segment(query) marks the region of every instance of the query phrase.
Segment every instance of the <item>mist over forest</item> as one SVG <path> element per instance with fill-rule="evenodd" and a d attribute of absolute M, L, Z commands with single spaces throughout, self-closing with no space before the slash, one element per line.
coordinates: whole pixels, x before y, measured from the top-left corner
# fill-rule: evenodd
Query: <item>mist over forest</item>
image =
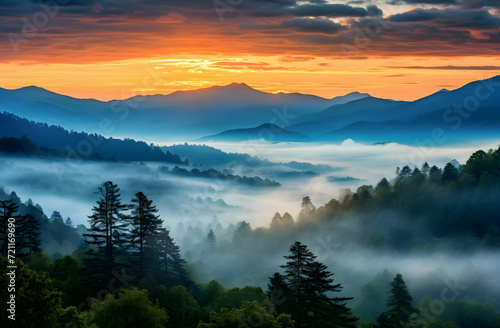
<path fill-rule="evenodd" d="M 271 276 L 283 262 L 283 256 L 294 242 L 300 240 L 335 274 L 334 280 L 342 283 L 341 296 L 354 297 L 347 304 L 361 320 L 374 322 L 379 314 L 388 310 L 383 300 L 396 273 L 403 274 L 416 306 L 432 308 L 442 297 L 442 292 L 452 284 L 459 300 L 453 306 L 465 306 L 496 322 L 499 317 L 500 283 L 497 273 L 500 241 L 497 198 L 500 173 L 498 150 L 468 152 L 468 148 L 444 149 L 435 156 L 436 163 L 385 168 L 415 149 L 395 144 L 365 146 L 351 142 L 329 147 L 335 149 L 335 159 L 321 163 L 316 160 L 325 157 L 323 145 L 304 147 L 304 157 L 314 162 L 287 162 L 288 146 L 278 148 L 265 145 L 263 153 L 275 153 L 273 160 L 218 150 L 212 147 L 183 144 L 163 148 L 192 163 L 179 167 L 176 163 L 108 161 L 102 158 L 54 159 L 32 147 L 23 154 L 11 154 L 6 145 L 18 144 L 20 139 L 4 139 L 1 161 L 3 184 L 1 200 L 13 199 L 20 207 L 19 214 L 32 213 L 42 222 L 41 248 L 53 262 L 67 255 L 80 257 L 89 225 L 88 217 L 96 200 L 95 190 L 105 181 L 112 181 L 119 187 L 122 201 L 128 204 L 137 192 L 144 192 L 156 205 L 164 225 L 180 248 L 191 280 L 203 283 L 214 279 L 228 288 L 256 286 L 266 290 Z M 451 320 L 464 327 L 475 327 L 463 323 L 452 309 L 432 316 Z M 365 161 L 349 162 L 351 146 L 365 151 Z M 379 172 L 390 172 L 385 178 Z"/>

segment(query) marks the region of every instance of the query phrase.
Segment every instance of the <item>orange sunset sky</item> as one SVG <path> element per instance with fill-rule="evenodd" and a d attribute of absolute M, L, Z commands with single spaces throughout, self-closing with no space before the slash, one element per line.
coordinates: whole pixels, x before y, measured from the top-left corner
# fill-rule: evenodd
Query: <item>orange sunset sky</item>
<path fill-rule="evenodd" d="M 220 0 L 165 1 L 157 0 L 94 1 L 72 0 L 28 1 L 0 0 L 0 87 L 10 89 L 33 85 L 70 96 L 106 100 L 127 98 L 139 94 L 166 94 L 175 91 L 241 82 L 266 92 L 302 92 L 330 98 L 354 91 L 367 92 L 374 96 L 402 100 L 413 100 L 445 88 L 454 89 L 474 80 L 500 75 L 500 2 L 488 0 L 402 0 L 368 1 Z"/>

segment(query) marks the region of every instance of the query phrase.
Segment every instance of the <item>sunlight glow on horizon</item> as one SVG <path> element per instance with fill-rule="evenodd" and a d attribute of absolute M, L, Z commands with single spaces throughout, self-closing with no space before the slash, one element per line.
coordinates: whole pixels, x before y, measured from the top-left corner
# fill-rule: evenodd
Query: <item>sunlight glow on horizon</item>
<path fill-rule="evenodd" d="M 31 85 L 35 85 L 57 93 L 78 98 L 93 98 L 105 101 L 117 99 L 125 99 L 138 95 L 170 94 L 176 91 L 183 91 L 239 83 L 245 83 L 255 89 L 270 93 L 286 92 L 310 94 L 326 98 L 340 96 L 356 91 L 370 94 L 375 97 L 399 100 L 415 100 L 443 89 L 456 89 L 470 82 L 495 76 L 500 71 L 488 70 L 458 69 L 462 67 L 480 61 L 482 65 L 496 66 L 498 59 L 489 57 L 477 58 L 463 58 L 444 60 L 439 58 L 427 59 L 424 64 L 420 58 L 373 58 L 369 60 L 347 60 L 316 58 L 303 61 L 283 62 L 281 56 L 218 58 L 214 57 L 200 58 L 145 59 L 87 64 L 0 64 L 3 77 L 0 88 L 15 89 Z"/>

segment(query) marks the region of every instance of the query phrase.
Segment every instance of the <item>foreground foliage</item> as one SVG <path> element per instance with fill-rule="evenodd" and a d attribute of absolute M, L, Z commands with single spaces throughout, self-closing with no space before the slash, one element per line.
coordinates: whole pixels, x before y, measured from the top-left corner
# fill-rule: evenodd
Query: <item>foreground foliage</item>
<path fill-rule="evenodd" d="M 226 308 L 221 309 L 219 312 L 211 312 L 209 323 L 204 323 L 202 322 L 196 327 L 201 328 L 230 328 L 251 327 L 274 328 L 293 328 L 294 326 L 290 315 L 284 314 L 280 314 L 277 318 L 270 314 L 256 302 L 243 302 L 242 308 L 232 309 L 230 310 Z"/>

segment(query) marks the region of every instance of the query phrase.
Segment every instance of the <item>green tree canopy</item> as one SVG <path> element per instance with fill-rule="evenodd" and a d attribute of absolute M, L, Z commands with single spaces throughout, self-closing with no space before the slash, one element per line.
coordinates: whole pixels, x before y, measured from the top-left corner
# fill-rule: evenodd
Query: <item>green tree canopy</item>
<path fill-rule="evenodd" d="M 179 328 L 188 328 L 195 327 L 199 321 L 201 314 L 201 309 L 197 302 L 184 286 L 175 286 L 170 288 L 166 294 L 164 303 L 169 312 L 169 326 Z"/>
<path fill-rule="evenodd" d="M 95 323 L 100 328 L 163 328 L 166 324 L 169 317 L 166 310 L 159 307 L 158 302 L 154 303 L 149 299 L 147 290 L 123 290 L 119 295 L 108 294 L 103 301 L 94 300 L 86 317 L 88 323 Z"/>
<path fill-rule="evenodd" d="M 64 306 L 74 305 L 75 306 L 79 304 L 85 297 L 88 293 L 88 289 L 83 285 L 83 266 L 78 263 L 72 256 L 66 256 L 56 260 L 51 265 L 49 271 L 50 275 L 53 279 L 54 286 L 59 290 L 63 292 L 62 298 Z"/>
<path fill-rule="evenodd" d="M 36 328 L 41 327 L 60 327 L 59 317 L 62 310 L 61 301 L 61 293 L 54 288 L 51 281 L 46 273 L 33 271 L 25 264 L 18 260 L 15 263 L 15 277 L 12 281 L 15 287 L 15 292 L 8 289 L 11 284 L 11 275 L 7 275 L 14 270 L 7 267 L 14 265 L 9 262 L 7 258 L 0 255 L 0 299 L 2 300 L 3 312 L 0 318 L 0 327 Z M 10 295 L 15 295 L 15 321 L 8 319 L 10 314 L 5 307 L 11 308 L 6 302 L 12 299 Z"/>
<path fill-rule="evenodd" d="M 209 323 L 200 322 L 196 328 L 235 328 L 248 327 L 271 328 L 293 328 L 294 326 L 290 315 L 282 314 L 276 317 L 270 314 L 261 306 L 256 302 L 244 302 L 240 308 L 230 309 L 224 308 L 217 312 L 211 312 Z"/>

